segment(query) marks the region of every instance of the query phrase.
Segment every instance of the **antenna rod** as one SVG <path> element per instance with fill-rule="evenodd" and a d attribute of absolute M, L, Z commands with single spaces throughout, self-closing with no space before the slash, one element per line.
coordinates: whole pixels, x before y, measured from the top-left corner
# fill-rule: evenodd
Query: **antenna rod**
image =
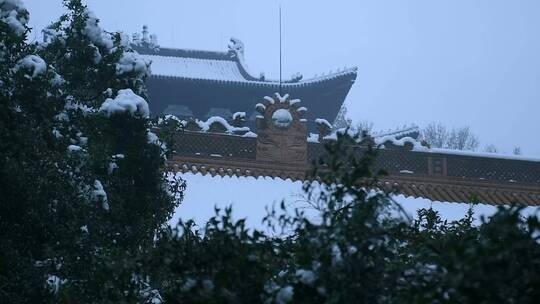
<path fill-rule="evenodd" d="M 282 93 L 282 25 L 281 6 L 281 2 L 279 5 L 279 90 L 280 96 Z"/>

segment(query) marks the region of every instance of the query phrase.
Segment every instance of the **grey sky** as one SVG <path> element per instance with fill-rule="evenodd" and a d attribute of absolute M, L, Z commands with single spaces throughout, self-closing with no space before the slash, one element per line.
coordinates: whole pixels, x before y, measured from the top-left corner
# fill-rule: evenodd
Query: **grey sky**
<path fill-rule="evenodd" d="M 450 126 L 469 125 L 480 138 L 482 145 L 493 143 L 506 152 L 510 152 L 514 145 L 521 146 L 526 155 L 540 157 L 540 0 L 454 0 L 450 1 L 358 0 L 345 1 L 283 0 L 283 31 L 284 77 L 300 71 L 306 78 L 347 66 L 359 66 L 359 76 L 346 102 L 353 120 L 372 120 L 378 129 L 398 127 L 406 123 L 426 124 L 432 121 L 439 121 Z M 142 24 L 149 24 L 151 32 L 158 34 L 160 45 L 184 48 L 225 50 L 228 38 L 232 36 L 242 39 L 246 46 L 246 61 L 254 74 L 264 71 L 268 77 L 278 77 L 278 1 L 170 0 L 87 0 L 87 4 L 98 16 L 107 30 L 120 30 L 130 34 L 141 30 Z M 31 14 L 31 25 L 39 30 L 62 13 L 61 0 L 24 0 Z"/>

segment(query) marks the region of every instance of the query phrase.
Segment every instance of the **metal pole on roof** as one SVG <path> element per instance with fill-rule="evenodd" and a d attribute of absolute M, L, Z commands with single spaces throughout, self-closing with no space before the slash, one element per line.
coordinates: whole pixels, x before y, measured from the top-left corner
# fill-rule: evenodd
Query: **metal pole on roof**
<path fill-rule="evenodd" d="M 281 2 L 279 5 L 279 90 L 280 96 L 282 93 L 282 25 L 281 6 Z"/>

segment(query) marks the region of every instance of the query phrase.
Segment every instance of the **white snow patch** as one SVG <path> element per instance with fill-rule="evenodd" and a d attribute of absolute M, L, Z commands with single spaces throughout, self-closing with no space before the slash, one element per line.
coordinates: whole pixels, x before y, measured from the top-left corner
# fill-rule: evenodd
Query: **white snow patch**
<path fill-rule="evenodd" d="M 154 75 L 194 79 L 204 79 L 222 81 L 227 81 L 244 82 L 246 81 L 243 75 L 239 70 L 237 62 L 228 60 L 222 60 L 204 59 L 184 57 L 178 57 L 154 55 L 146 55 L 140 55 L 145 59 L 151 62 L 151 68 Z"/>
<path fill-rule="evenodd" d="M 298 113 L 303 113 L 307 112 L 307 108 L 305 107 L 299 107 L 297 110 Z"/>
<path fill-rule="evenodd" d="M 40 57 L 36 55 L 28 55 L 19 61 L 15 66 L 13 70 L 17 73 L 20 69 L 31 72 L 31 74 L 27 74 L 29 78 L 34 78 L 41 74 L 45 73 L 47 69 L 47 65 L 45 61 Z"/>
<path fill-rule="evenodd" d="M 281 304 L 287 303 L 291 301 L 292 301 L 294 295 L 294 291 L 293 287 L 288 285 L 282 288 L 277 292 L 276 297 L 276 303 Z"/>
<path fill-rule="evenodd" d="M 181 291 L 185 292 L 189 291 L 196 286 L 197 282 L 195 279 L 189 278 L 184 282 L 184 283 L 181 288 Z"/>
<path fill-rule="evenodd" d="M 28 20 L 26 19 L 27 11 L 23 4 L 21 0 L 0 0 L 0 22 L 6 23 L 17 36 L 23 35 L 26 31 L 26 27 Z"/>
<path fill-rule="evenodd" d="M 86 35 L 90 38 L 91 41 L 97 45 L 110 49 L 113 47 L 113 42 L 109 34 L 105 33 L 101 27 L 97 24 L 99 23 L 98 19 L 92 11 L 86 9 L 86 13 L 87 17 L 86 23 L 84 31 Z"/>
<path fill-rule="evenodd" d="M 164 152 L 166 151 L 166 147 L 165 143 L 161 142 L 161 141 L 158 136 L 154 133 L 150 131 L 148 131 L 147 134 L 147 140 L 149 144 L 151 144 L 159 146 L 161 148 L 162 152 Z"/>
<path fill-rule="evenodd" d="M 289 103 L 291 106 L 297 104 L 301 102 L 301 100 L 299 99 L 293 99 L 289 101 Z"/>
<path fill-rule="evenodd" d="M 58 139 L 63 138 L 63 136 L 59 130 L 55 128 L 54 127 L 52 132 L 54 136 Z"/>
<path fill-rule="evenodd" d="M 77 145 L 69 145 L 67 148 L 68 152 L 73 153 L 79 152 L 83 150 L 82 147 L 81 147 Z"/>
<path fill-rule="evenodd" d="M 255 105 L 255 109 L 260 112 L 264 112 L 266 110 L 266 106 L 261 103 L 258 103 Z"/>
<path fill-rule="evenodd" d="M 246 112 L 235 112 L 232 117 L 234 121 L 235 120 L 240 119 L 245 119 L 246 117 Z"/>
<path fill-rule="evenodd" d="M 332 129 L 332 125 L 325 119 L 318 118 L 314 120 L 317 125 L 323 125 L 329 128 L 330 129 Z"/>
<path fill-rule="evenodd" d="M 520 155 L 511 155 L 495 153 L 481 152 L 468 151 L 462 150 L 457 150 L 438 148 L 433 148 L 429 149 L 421 150 L 418 151 L 426 152 L 457 155 L 466 156 L 478 157 L 491 158 L 502 159 L 517 160 L 537 162 L 540 162 L 540 158 L 531 157 Z"/>
<path fill-rule="evenodd" d="M 51 84 L 54 86 L 59 86 L 65 83 L 65 79 L 60 75 L 55 73 L 55 75 L 53 79 L 51 80 Z"/>
<path fill-rule="evenodd" d="M 150 76 L 151 72 L 150 65 L 151 67 L 151 61 L 146 60 L 145 58 L 137 53 L 133 52 L 123 52 L 122 56 L 116 65 L 116 74 L 121 75 L 131 73 L 136 73 L 138 77 Z"/>
<path fill-rule="evenodd" d="M 341 128 L 337 130 L 328 135 L 323 137 L 324 140 L 337 140 L 337 136 L 338 134 L 343 135 L 346 133 L 350 136 L 352 137 L 356 135 L 356 133 L 352 130 L 349 128 Z"/>
<path fill-rule="evenodd" d="M 264 99 L 265 100 L 270 104 L 274 104 L 275 102 L 273 98 L 268 96 L 264 96 L 263 100 Z M 276 94 L 280 95 L 277 93 L 276 93 Z"/>
<path fill-rule="evenodd" d="M 249 131 L 243 135 L 241 136 L 244 137 L 256 138 L 259 136 L 256 133 Z"/>
<path fill-rule="evenodd" d="M 73 100 L 69 99 L 66 103 L 64 107 L 64 109 L 69 110 L 80 110 L 85 115 L 90 113 L 94 113 L 96 110 L 93 108 L 81 103 L 75 102 Z"/>
<path fill-rule="evenodd" d="M 314 272 L 310 270 L 308 270 L 300 269 L 296 271 L 296 275 L 301 283 L 305 284 L 306 285 L 312 285 L 315 281 L 317 277 L 316 276 Z"/>
<path fill-rule="evenodd" d="M 408 143 L 412 144 L 414 152 L 415 151 L 428 151 L 429 149 L 428 147 L 424 146 L 417 140 L 413 138 L 409 137 L 405 137 L 398 139 L 397 140 L 395 135 L 387 135 L 389 136 L 376 137 L 374 142 L 378 145 L 382 145 L 389 141 L 390 142 L 394 145 L 399 146 L 403 146 Z"/>
<path fill-rule="evenodd" d="M 49 274 L 46 280 L 46 283 L 50 291 L 54 294 L 58 293 L 60 286 L 67 280 L 61 280 L 58 276 Z"/>
<path fill-rule="evenodd" d="M 319 143 L 319 134 L 311 133 L 309 133 L 307 140 L 308 142 L 313 143 Z"/>
<path fill-rule="evenodd" d="M 148 143 L 152 144 L 159 145 L 161 144 L 158 136 L 154 133 L 150 131 L 147 132 L 147 137 Z"/>
<path fill-rule="evenodd" d="M 338 245 L 337 244 L 333 244 L 331 248 L 332 260 L 332 264 L 336 265 L 340 264 L 343 260 L 342 257 L 342 253 Z"/>
<path fill-rule="evenodd" d="M 196 120 L 196 122 L 203 132 L 205 132 L 209 131 L 211 125 L 215 123 L 221 124 L 226 130 L 226 132 L 232 134 L 240 132 L 249 132 L 251 128 L 247 127 L 235 127 L 231 125 L 227 122 L 227 120 L 222 117 L 216 116 L 212 116 L 206 121 L 204 121 Z"/>
<path fill-rule="evenodd" d="M 57 121 L 69 121 L 69 117 L 67 113 L 64 111 L 61 112 L 54 117 Z"/>
<path fill-rule="evenodd" d="M 274 96 L 278 99 L 280 103 L 284 103 L 285 102 L 289 99 L 290 95 L 288 94 L 286 94 L 282 96 L 280 93 L 276 92 L 275 94 L 274 92 Z"/>
<path fill-rule="evenodd" d="M 406 174 L 414 174 L 414 172 L 409 170 L 400 170 L 399 173 Z"/>
<path fill-rule="evenodd" d="M 108 98 L 101 106 L 100 110 L 106 113 L 108 117 L 114 114 L 122 113 L 127 112 L 133 115 L 138 114 L 146 118 L 149 116 L 149 110 L 148 103 L 141 97 L 137 95 L 130 89 L 126 89 L 119 91 L 115 99 Z"/>
<path fill-rule="evenodd" d="M 94 201 L 102 201 L 102 207 L 107 211 L 109 210 L 109 206 L 108 201 L 107 194 L 104 189 L 102 184 L 99 180 L 95 180 L 94 183 L 94 189 L 91 196 Z"/>

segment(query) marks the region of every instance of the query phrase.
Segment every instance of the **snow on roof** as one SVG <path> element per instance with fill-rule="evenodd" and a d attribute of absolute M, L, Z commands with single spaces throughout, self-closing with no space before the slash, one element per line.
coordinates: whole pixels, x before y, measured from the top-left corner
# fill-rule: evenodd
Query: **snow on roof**
<path fill-rule="evenodd" d="M 417 140 L 413 138 L 409 137 L 405 137 L 397 139 L 397 135 L 386 135 L 388 136 L 376 137 L 374 138 L 377 145 L 384 145 L 384 143 L 389 141 L 393 144 L 397 146 L 403 146 L 407 143 L 411 143 L 413 147 L 412 151 L 419 152 L 436 153 L 441 154 L 454 155 L 487 158 L 515 160 L 527 161 L 540 162 L 540 158 L 536 158 L 518 155 L 510 155 L 497 153 L 479 152 L 462 150 L 458 150 L 438 148 L 431 148 L 424 146 Z"/>
<path fill-rule="evenodd" d="M 144 58 L 152 61 L 151 68 L 154 75 L 207 80 L 238 81 L 245 81 L 235 61 L 220 60 L 183 57 L 175 57 L 152 55 L 142 55 Z"/>
<path fill-rule="evenodd" d="M 215 123 L 221 124 L 225 129 L 227 133 L 231 134 L 235 134 L 241 132 L 250 132 L 250 128 L 248 127 L 235 127 L 229 124 L 225 118 L 217 116 L 212 116 L 214 117 L 210 117 L 207 121 L 203 121 L 197 120 L 195 121 L 201 129 L 203 132 L 207 132 L 210 130 L 210 126 Z M 247 137 L 252 137 L 251 135 Z"/>
<path fill-rule="evenodd" d="M 419 133 L 419 127 L 415 125 L 410 125 L 412 126 L 403 126 L 402 128 L 398 128 L 394 130 L 390 130 L 374 132 L 371 134 L 374 138 L 375 137 L 394 136 L 399 138 L 400 137 L 411 136 L 411 134 L 415 133 Z"/>
<path fill-rule="evenodd" d="M 235 112 L 232 117 L 233 120 L 244 119 L 246 118 L 246 112 Z"/>
<path fill-rule="evenodd" d="M 144 58 L 152 61 L 152 75 L 157 76 L 182 78 L 186 79 L 207 80 L 225 82 L 247 83 L 256 85 L 273 86 L 280 84 L 278 80 L 269 80 L 262 77 L 255 77 L 249 71 L 244 59 L 244 47 L 241 41 L 237 39 L 232 39 L 232 44 L 227 52 L 204 51 L 194 50 L 161 48 L 163 49 L 150 48 L 149 46 L 135 45 L 134 49 L 141 53 Z M 291 79 L 282 82 L 282 86 L 289 87 L 302 86 L 325 81 L 346 76 L 356 78 L 357 67 L 353 68 L 339 70 L 335 72 L 304 80 L 296 75 Z"/>
<path fill-rule="evenodd" d="M 316 124 L 320 124 L 325 126 L 329 129 L 332 129 L 332 126 L 326 119 L 318 118 L 316 119 L 315 120 Z"/>
<path fill-rule="evenodd" d="M 408 143 L 412 145 L 414 151 L 420 151 L 424 152 L 429 150 L 429 148 L 427 147 L 422 145 L 418 140 L 411 137 L 405 137 L 399 138 L 395 135 L 386 135 L 388 136 L 376 137 L 374 138 L 375 144 L 378 145 L 383 145 L 387 142 L 391 142 L 393 145 L 400 146 L 404 146 Z"/>
<path fill-rule="evenodd" d="M 511 155 L 498 153 L 480 152 L 461 150 L 457 150 L 438 148 L 429 148 L 431 149 L 421 150 L 423 152 L 447 154 L 476 157 L 489 158 L 503 159 L 514 160 L 529 161 L 536 162 L 540 162 L 540 158 L 537 158 L 519 155 Z"/>

